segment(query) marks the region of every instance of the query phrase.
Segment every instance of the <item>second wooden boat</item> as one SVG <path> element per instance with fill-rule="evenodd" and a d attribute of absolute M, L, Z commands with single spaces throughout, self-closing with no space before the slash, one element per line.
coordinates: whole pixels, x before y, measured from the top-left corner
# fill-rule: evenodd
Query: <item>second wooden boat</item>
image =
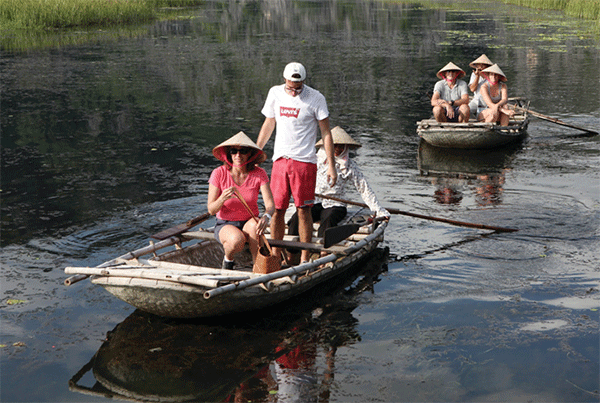
<path fill-rule="evenodd" d="M 524 113 L 513 117 L 510 122 L 509 126 L 500 126 L 496 123 L 471 122 L 467 123 L 444 123 L 438 122 L 434 119 L 425 119 L 417 123 L 417 133 L 422 139 L 433 146 L 445 148 L 474 149 L 479 149 L 494 148 L 503 146 L 523 140 L 526 136 L 526 130 L 530 119 Z"/>
<path fill-rule="evenodd" d="M 495 148 L 522 141 L 527 135 L 526 131 L 529 123 L 529 118 L 527 109 L 521 108 L 516 111 L 514 116 L 510 118 L 509 126 L 501 126 L 497 123 L 476 122 L 473 116 L 469 122 L 465 123 L 438 122 L 433 118 L 421 120 L 417 124 L 417 134 L 425 141 L 429 144 L 437 147 L 463 149 L 484 149 Z M 518 98 L 511 98 L 510 100 L 521 104 L 522 99 Z"/>

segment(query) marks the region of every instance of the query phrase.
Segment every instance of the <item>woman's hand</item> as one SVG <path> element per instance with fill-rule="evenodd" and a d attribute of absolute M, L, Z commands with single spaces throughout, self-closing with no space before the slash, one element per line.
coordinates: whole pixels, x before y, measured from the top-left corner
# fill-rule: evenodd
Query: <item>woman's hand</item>
<path fill-rule="evenodd" d="M 236 191 L 236 189 L 235 187 L 231 187 L 229 188 L 224 190 L 221 194 L 219 198 L 221 199 L 222 203 L 223 203 L 233 197 Z"/>
<path fill-rule="evenodd" d="M 515 115 L 515 111 L 514 110 L 503 107 L 499 110 L 503 113 L 510 117 L 514 116 Z"/>
<path fill-rule="evenodd" d="M 256 228 L 256 234 L 260 236 L 264 234 L 266 229 L 269 225 L 270 223 L 270 216 L 266 213 L 261 216 L 261 217 L 258 221 Z"/>

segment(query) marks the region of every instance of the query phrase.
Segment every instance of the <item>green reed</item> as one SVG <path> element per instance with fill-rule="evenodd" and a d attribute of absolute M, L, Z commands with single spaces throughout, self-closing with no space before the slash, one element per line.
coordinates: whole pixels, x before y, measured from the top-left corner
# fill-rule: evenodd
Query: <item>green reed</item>
<path fill-rule="evenodd" d="M 579 18 L 589 19 L 598 22 L 600 19 L 600 0 L 502 0 L 506 3 L 532 8 L 563 11 L 566 15 Z"/>
<path fill-rule="evenodd" d="M 51 29 L 75 27 L 112 26 L 144 22 L 156 18 L 156 9 L 160 7 L 168 7 L 198 4 L 200 0 L 1 0 L 0 5 L 0 23 L 4 29 Z"/>

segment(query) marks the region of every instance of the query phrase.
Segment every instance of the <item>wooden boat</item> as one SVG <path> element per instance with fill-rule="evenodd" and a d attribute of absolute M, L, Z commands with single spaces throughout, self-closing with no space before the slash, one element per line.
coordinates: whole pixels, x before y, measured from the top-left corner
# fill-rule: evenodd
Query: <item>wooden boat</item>
<path fill-rule="evenodd" d="M 251 256 L 247 251 L 236 256 L 236 264 L 240 270 L 224 270 L 220 268 L 224 253 L 222 247 L 214 238 L 212 231 L 202 230 L 185 232 L 124 255 L 95 267 L 67 267 L 64 273 L 76 275 L 65 280 L 65 284 L 69 285 L 90 275 L 91 282 L 101 286 L 120 299 L 144 311 L 162 316 L 182 318 L 211 317 L 264 308 L 284 301 L 300 294 L 325 281 L 341 275 L 349 268 L 370 254 L 382 240 L 388 222 L 375 220 L 370 222 L 363 216 L 354 215 L 354 224 L 345 224 L 359 229 L 355 233 L 339 243 L 324 248 L 323 239 L 313 238 L 314 243 L 300 243 L 297 237 L 287 235 L 283 240 L 268 239 L 271 246 L 306 248 L 314 252 L 315 260 L 294 266 L 284 267 L 275 273 L 257 274 L 252 272 Z M 320 258 L 323 251 L 329 254 Z M 356 225 L 356 220 L 361 217 L 360 223 Z M 151 258 L 141 258 L 150 254 Z"/>
<path fill-rule="evenodd" d="M 529 122 L 529 118 L 527 109 L 518 109 L 510 120 L 508 126 L 501 126 L 497 123 L 476 122 L 473 118 L 467 123 L 460 123 L 438 122 L 433 118 L 422 120 L 417 123 L 417 134 L 425 141 L 433 146 L 445 148 L 472 149 L 480 149 L 500 147 L 523 140 L 526 136 L 526 132 Z"/>

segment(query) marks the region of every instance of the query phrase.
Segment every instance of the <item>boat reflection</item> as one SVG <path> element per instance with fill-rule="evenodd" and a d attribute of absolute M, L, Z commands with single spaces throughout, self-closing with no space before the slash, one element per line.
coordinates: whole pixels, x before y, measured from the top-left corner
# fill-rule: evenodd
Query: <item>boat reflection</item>
<path fill-rule="evenodd" d="M 327 283 L 314 289 L 306 298 L 293 300 L 273 311 L 264 311 L 242 317 L 224 317 L 210 321 L 167 319 L 137 310 L 107 334 L 107 339 L 92 358 L 69 382 L 70 391 L 122 400 L 171 402 L 190 401 L 266 401 L 276 396 L 278 401 L 328 401 L 330 383 L 334 376 L 335 353 L 339 347 L 352 344 L 360 340 L 356 327 L 357 321 L 351 314 L 358 304 L 356 296 L 373 288 L 381 272 L 387 269 L 388 250 L 379 248 L 370 257 L 351 271 L 343 282 Z M 93 375 L 93 386 L 84 386 L 79 383 L 90 370 Z"/>
<path fill-rule="evenodd" d="M 476 203 L 481 206 L 501 204 L 506 173 L 510 168 L 510 164 L 518 151 L 522 148 L 521 143 L 491 150 L 481 150 L 445 149 L 432 146 L 422 140 L 419 145 L 418 156 L 418 167 L 421 176 L 429 178 L 431 182 L 436 188 L 433 196 L 436 202 L 442 204 L 455 205 L 460 204 L 466 193 L 472 192 Z"/>

